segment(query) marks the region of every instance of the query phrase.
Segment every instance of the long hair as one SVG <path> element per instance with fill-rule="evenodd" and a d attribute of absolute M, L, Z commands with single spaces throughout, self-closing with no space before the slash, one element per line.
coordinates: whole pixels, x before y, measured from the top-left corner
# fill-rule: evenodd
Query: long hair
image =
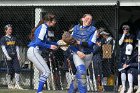
<path fill-rule="evenodd" d="M 34 27 L 31 31 L 29 38 L 32 40 L 34 37 L 34 33 L 37 28 L 42 24 L 45 22 L 51 21 L 49 22 L 56 21 L 55 15 L 51 13 L 48 14 L 46 14 L 39 22 L 36 27 Z"/>

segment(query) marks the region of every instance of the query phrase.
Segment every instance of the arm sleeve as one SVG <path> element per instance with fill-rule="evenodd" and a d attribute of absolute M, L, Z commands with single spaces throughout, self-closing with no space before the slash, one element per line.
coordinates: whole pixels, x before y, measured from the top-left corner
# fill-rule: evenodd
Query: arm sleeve
<path fill-rule="evenodd" d="M 45 42 L 49 44 L 56 45 L 57 46 L 58 45 L 57 42 L 46 41 L 48 42 Z"/>
<path fill-rule="evenodd" d="M 4 37 L 2 37 L 0 41 L 0 45 L 6 45 Z"/>
<path fill-rule="evenodd" d="M 43 37 L 45 37 L 47 28 L 45 24 L 42 24 L 42 26 L 38 36 L 36 39 L 35 44 L 40 47 L 46 48 L 50 48 L 52 46 L 49 44 L 47 44 L 41 41 L 45 38 Z"/>
<path fill-rule="evenodd" d="M 10 57 L 8 54 L 7 50 L 6 49 L 5 45 L 2 45 L 1 47 L 3 52 L 6 57 Z"/>
<path fill-rule="evenodd" d="M 69 50 L 70 48 L 73 52 L 77 53 L 78 49 L 75 47 L 71 45 L 70 47 L 69 45 Z"/>
<path fill-rule="evenodd" d="M 20 56 L 19 51 L 19 46 L 16 46 L 16 50 L 18 58 Z"/>
<path fill-rule="evenodd" d="M 46 28 L 45 24 L 42 24 L 41 30 L 40 31 L 38 37 L 40 40 L 43 40 L 46 33 L 47 27 Z"/>
<path fill-rule="evenodd" d="M 130 62 L 129 67 L 138 67 L 138 63 L 131 63 Z"/>
<path fill-rule="evenodd" d="M 97 29 L 91 37 L 90 36 L 90 41 L 94 43 L 96 43 L 97 35 Z"/>
<path fill-rule="evenodd" d="M 38 37 L 36 40 L 36 45 L 40 47 L 46 48 L 50 48 L 51 46 L 51 44 L 47 44 L 42 42 Z"/>
<path fill-rule="evenodd" d="M 125 37 L 125 35 L 124 33 L 119 41 L 119 45 L 122 45 L 123 41 Z"/>

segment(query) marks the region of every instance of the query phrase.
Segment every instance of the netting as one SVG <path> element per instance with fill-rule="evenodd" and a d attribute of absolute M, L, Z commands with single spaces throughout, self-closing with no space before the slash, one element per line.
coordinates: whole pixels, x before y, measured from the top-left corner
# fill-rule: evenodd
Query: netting
<path fill-rule="evenodd" d="M 117 24 L 115 20 L 116 14 L 115 16 L 116 11 L 115 10 L 116 6 L 114 5 L 105 5 L 107 6 L 101 5 L 95 5 L 91 6 L 45 6 L 41 7 L 37 6 L 38 7 L 32 6 L 18 6 L 16 7 L 12 6 L 0 7 L 0 30 L 1 32 L 0 37 L 4 36 L 5 35 L 4 30 L 4 26 L 8 24 L 12 24 L 13 30 L 13 34 L 18 40 L 20 48 L 20 52 L 21 58 L 20 62 L 21 70 L 20 79 L 20 83 L 23 88 L 26 88 L 37 89 L 39 77 L 39 73 L 38 71 L 27 58 L 26 52 L 28 47 L 27 46 L 30 41 L 29 37 L 31 30 L 38 22 L 38 20 L 47 13 L 52 12 L 56 14 L 57 18 L 57 25 L 54 27 L 49 29 L 50 31 L 54 31 L 54 36 L 48 38 L 53 41 L 57 41 L 62 38 L 61 37 L 64 32 L 64 31 L 68 31 L 72 27 L 80 22 L 80 17 L 81 19 L 84 14 L 90 14 L 93 16 L 93 20 L 92 25 L 93 25 L 98 29 L 101 27 L 105 28 L 112 38 L 112 41 L 108 43 L 106 42 L 105 42 L 101 45 L 105 45 L 109 50 L 106 50 L 106 48 L 100 47 L 100 51 L 96 52 L 98 53 L 93 54 L 93 61 L 87 71 L 88 72 L 87 77 L 87 83 L 88 91 L 113 91 L 115 84 L 115 62 L 114 58 L 115 50 L 113 47 L 115 47 L 115 45 L 116 25 Z M 68 89 L 70 85 L 70 81 L 73 80 L 76 70 L 74 66 L 71 53 L 68 53 L 60 49 L 56 51 L 52 51 L 48 49 L 44 51 L 43 51 L 42 55 L 46 61 L 50 69 L 51 73 L 47 80 L 45 85 L 44 88 L 48 90 L 64 90 Z M 3 54 L 1 50 L 0 61 L 1 61 L 0 66 L 0 82 L 1 88 L 6 87 L 7 87 L 6 77 L 5 77 L 7 72 L 6 68 L 5 59 Z M 106 51 L 111 51 L 109 55 L 111 55 L 110 57 L 106 56 Z M 105 54 L 102 53 L 105 52 Z"/>

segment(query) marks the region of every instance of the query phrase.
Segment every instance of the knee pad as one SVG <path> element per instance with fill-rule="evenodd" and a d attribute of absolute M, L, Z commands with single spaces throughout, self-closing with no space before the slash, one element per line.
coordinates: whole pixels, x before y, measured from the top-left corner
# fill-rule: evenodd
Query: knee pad
<path fill-rule="evenodd" d="M 86 76 L 87 75 L 81 75 L 81 78 L 77 80 L 83 84 L 81 85 L 85 85 L 87 83 Z"/>

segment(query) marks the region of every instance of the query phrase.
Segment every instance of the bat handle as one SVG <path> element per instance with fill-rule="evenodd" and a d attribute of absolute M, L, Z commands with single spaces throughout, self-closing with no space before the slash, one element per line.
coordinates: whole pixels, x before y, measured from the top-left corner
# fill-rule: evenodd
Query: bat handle
<path fill-rule="evenodd" d="M 117 70 L 119 71 L 119 72 L 125 69 L 126 68 L 121 68 Z"/>

